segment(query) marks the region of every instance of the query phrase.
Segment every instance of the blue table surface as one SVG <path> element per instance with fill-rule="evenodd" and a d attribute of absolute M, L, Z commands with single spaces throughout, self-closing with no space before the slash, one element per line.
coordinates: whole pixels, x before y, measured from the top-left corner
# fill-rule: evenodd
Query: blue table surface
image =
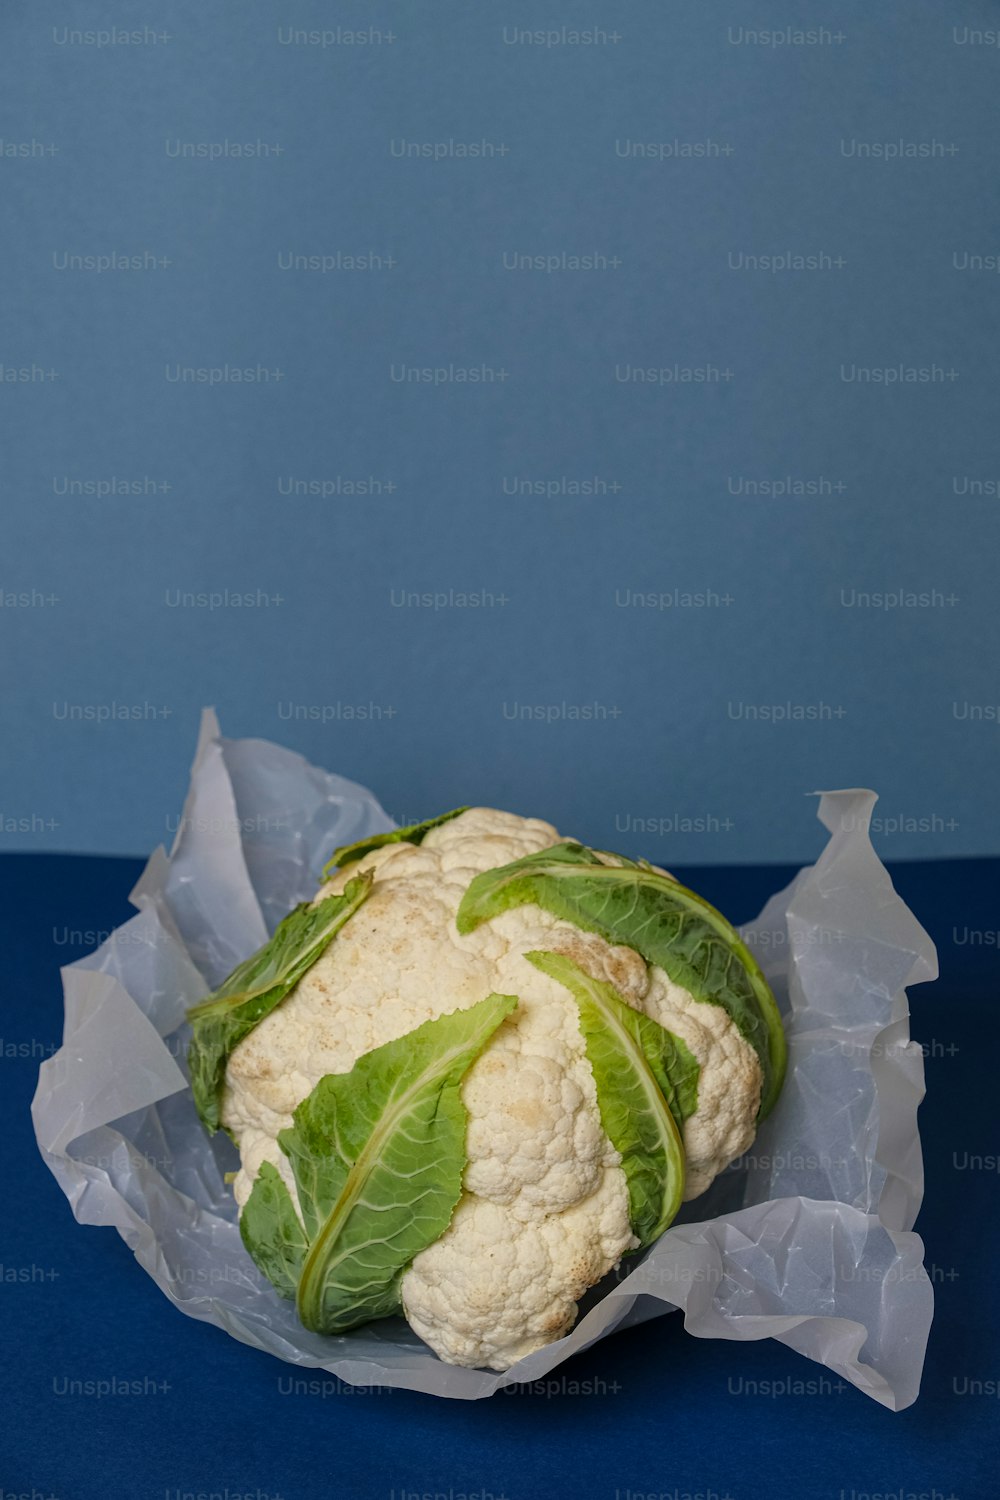
<path fill-rule="evenodd" d="M 925 1045 L 928 1095 L 920 1113 L 928 1190 L 920 1220 L 938 1305 L 917 1405 L 895 1415 L 777 1343 L 734 1344 L 690 1338 L 675 1314 L 612 1336 L 552 1374 L 577 1386 L 551 1393 L 512 1393 L 469 1404 L 408 1393 L 355 1391 L 331 1379 L 318 1394 L 282 1394 L 292 1368 L 176 1311 L 139 1267 L 115 1231 L 79 1226 L 36 1150 L 29 1113 L 39 1063 L 62 1037 L 59 968 L 94 946 L 79 934 L 100 933 L 131 915 L 126 896 L 141 866 L 128 859 L 21 854 L 0 857 L 0 918 L 5 926 L 0 1137 L 6 1148 L 0 1256 L 7 1357 L 1 1365 L 0 1499 L 215 1496 L 217 1500 L 301 1500 L 314 1496 L 384 1497 L 389 1500 L 595 1496 L 616 1500 L 752 1500 L 782 1496 L 844 1500 L 983 1500 L 1000 1494 L 997 1234 L 996 969 L 1000 860 L 960 860 L 891 866 L 896 886 L 938 943 L 943 978 L 911 991 L 914 1036 Z M 776 866 L 677 871 L 736 921 L 748 919 L 793 872 Z M 137 1381 L 143 1395 L 66 1395 L 67 1381 Z"/>

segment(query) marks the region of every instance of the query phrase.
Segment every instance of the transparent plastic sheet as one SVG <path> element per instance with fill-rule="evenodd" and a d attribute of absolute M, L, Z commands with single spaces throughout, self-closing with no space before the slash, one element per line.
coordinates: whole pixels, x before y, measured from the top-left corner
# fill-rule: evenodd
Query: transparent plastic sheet
<path fill-rule="evenodd" d="M 773 1337 L 813 1359 L 891 1409 L 908 1407 L 917 1394 L 934 1302 L 920 1238 L 911 1230 L 922 1199 L 923 1177 L 916 1113 L 923 1091 L 922 1049 L 909 1039 L 905 985 L 937 977 L 934 946 L 893 888 L 867 837 L 874 793 L 856 790 L 823 794 L 818 814 L 831 836 L 820 859 L 774 896 L 745 934 L 785 1011 L 791 1061 L 784 1093 L 748 1154 L 724 1173 L 638 1263 L 630 1261 L 586 1297 L 575 1330 L 501 1374 L 446 1366 L 397 1318 L 334 1337 L 310 1335 L 256 1269 L 242 1247 L 226 1172 L 237 1165 L 236 1149 L 222 1134 L 209 1141 L 197 1120 L 185 1075 L 186 1009 L 259 944 L 291 905 L 314 895 L 320 869 L 333 847 L 394 826 L 371 793 L 267 741 L 222 739 L 213 711 L 205 711 L 185 809 L 171 855 L 158 848 L 130 896 L 139 911 L 92 954 L 64 969 L 65 1024 L 62 1048 L 42 1065 L 32 1111 L 38 1144 L 80 1223 L 114 1225 L 159 1287 L 183 1311 L 296 1365 L 321 1368 L 352 1384 L 400 1387 L 473 1400 L 515 1383 L 534 1381 L 614 1330 L 680 1308 L 691 1335 L 741 1341 Z"/>

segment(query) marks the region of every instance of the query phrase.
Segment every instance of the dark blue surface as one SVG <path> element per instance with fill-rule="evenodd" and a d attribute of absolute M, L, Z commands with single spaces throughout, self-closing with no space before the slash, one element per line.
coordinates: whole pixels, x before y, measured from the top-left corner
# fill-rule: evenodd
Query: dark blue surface
<path fill-rule="evenodd" d="M 515 1393 L 468 1405 L 400 1392 L 357 1392 L 329 1380 L 327 1395 L 282 1394 L 293 1369 L 177 1312 L 137 1266 L 117 1233 L 79 1226 L 36 1151 L 28 1111 L 39 1063 L 61 1036 L 61 995 L 56 970 L 129 914 L 126 897 L 139 866 L 129 860 L 19 855 L 0 858 L 4 1006 L 0 1135 L 5 1147 L 1 1296 L 9 1353 L 0 1366 L 0 1492 L 80 1500 L 177 1500 L 174 1491 L 288 1500 L 327 1495 L 392 1500 L 414 1495 L 484 1500 L 577 1497 L 731 1500 L 859 1500 L 874 1493 L 897 1500 L 990 1500 L 998 1494 L 997 1279 L 996 966 L 1000 861 L 924 862 L 893 867 L 897 887 L 939 944 L 944 977 L 911 993 L 914 1033 L 927 1052 L 928 1096 L 921 1113 L 928 1200 L 919 1221 L 938 1298 L 922 1393 L 915 1407 L 895 1416 L 782 1346 L 693 1340 L 674 1315 L 619 1334 L 559 1368 L 551 1378 L 580 1385 L 551 1395 Z M 750 917 L 792 871 L 774 867 L 677 870 L 739 921 Z M 65 1381 L 138 1381 L 144 1393 L 104 1397 L 63 1394 Z M 788 1392 L 789 1383 L 823 1381 L 818 1394 Z M 994 1171 L 969 1165 L 977 1157 L 992 1157 Z"/>

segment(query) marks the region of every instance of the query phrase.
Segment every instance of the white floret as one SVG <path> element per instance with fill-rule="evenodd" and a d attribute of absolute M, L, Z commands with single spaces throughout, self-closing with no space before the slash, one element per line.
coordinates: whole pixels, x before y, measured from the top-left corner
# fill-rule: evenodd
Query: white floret
<path fill-rule="evenodd" d="M 376 872 L 371 894 L 287 999 L 234 1050 L 229 1061 L 221 1115 L 242 1151 L 234 1192 L 241 1209 L 264 1160 L 278 1168 L 294 1197 L 294 1182 L 275 1137 L 324 1074 L 347 1072 L 361 1055 L 441 1015 L 473 1005 L 492 991 L 517 995 L 519 1004 L 466 1075 L 461 1093 L 469 1116 L 464 1194 L 446 1234 L 417 1256 L 402 1281 L 403 1308 L 412 1327 L 445 1361 L 503 1369 L 571 1328 L 579 1297 L 637 1244 L 629 1224 L 627 1187 L 618 1154 L 604 1133 L 574 997 L 522 957 L 535 947 L 561 950 L 683 1039 L 702 1065 L 697 1113 L 685 1124 L 689 1198 L 752 1141 L 761 1081 L 757 1058 L 722 1008 L 698 1002 L 628 947 L 615 947 L 533 906 L 518 907 L 461 936 L 454 921 L 462 896 L 475 874 L 553 845 L 560 837 L 549 823 L 477 807 L 429 832 L 420 846 L 402 843 L 380 847 L 326 884 L 316 898 L 337 890 L 360 868 Z"/>
<path fill-rule="evenodd" d="M 567 1333 L 575 1321 L 578 1299 L 607 1272 L 635 1242 L 628 1229 L 627 1189 L 620 1167 L 604 1168 L 595 1191 L 583 1202 L 524 1224 L 514 1219 L 497 1204 L 469 1193 L 460 1202 L 448 1230 L 433 1246 L 417 1255 L 402 1281 L 404 1312 L 413 1329 L 447 1362 L 503 1370 L 522 1357 Z"/>

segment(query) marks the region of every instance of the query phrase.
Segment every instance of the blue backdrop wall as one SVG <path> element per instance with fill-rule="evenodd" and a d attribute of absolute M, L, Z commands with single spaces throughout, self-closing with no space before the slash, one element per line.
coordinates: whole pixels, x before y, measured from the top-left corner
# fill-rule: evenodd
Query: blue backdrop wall
<path fill-rule="evenodd" d="M 226 734 L 273 737 L 374 788 L 396 818 L 419 817 L 468 799 L 542 815 L 595 843 L 677 862 L 804 859 L 821 843 L 808 793 L 820 786 L 869 784 L 882 794 L 875 842 L 887 856 L 997 851 L 997 551 L 1000 439 L 996 410 L 1000 20 L 995 4 L 746 4 L 313 3 L 60 4 L 7 0 L 1 22 L 4 327 L 0 356 L 8 539 L 1 580 L 5 847 L 142 852 L 168 836 L 180 805 L 202 704 L 215 704 Z"/>

